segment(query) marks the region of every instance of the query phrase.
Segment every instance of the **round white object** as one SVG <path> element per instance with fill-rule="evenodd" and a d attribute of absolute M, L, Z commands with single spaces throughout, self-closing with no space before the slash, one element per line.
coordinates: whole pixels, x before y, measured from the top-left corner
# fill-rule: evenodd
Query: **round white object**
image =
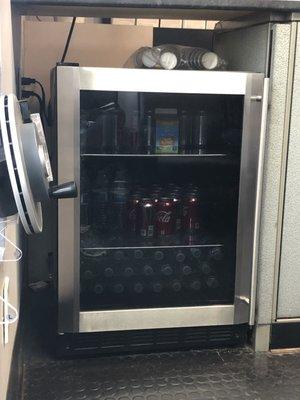
<path fill-rule="evenodd" d="M 152 49 L 148 49 L 144 51 L 142 55 L 142 62 L 144 66 L 148 68 L 152 68 L 155 67 L 158 61 L 158 56 L 155 51 L 152 50 Z"/>
<path fill-rule="evenodd" d="M 174 53 L 168 52 L 166 52 L 162 54 L 160 58 L 160 63 L 161 67 L 165 69 L 170 70 L 174 69 L 177 65 L 178 61 L 177 57 Z"/>
<path fill-rule="evenodd" d="M 215 69 L 218 65 L 218 55 L 213 52 L 207 52 L 205 53 L 204 53 L 201 59 L 202 64 L 205 69 L 210 70 L 211 70 Z"/>

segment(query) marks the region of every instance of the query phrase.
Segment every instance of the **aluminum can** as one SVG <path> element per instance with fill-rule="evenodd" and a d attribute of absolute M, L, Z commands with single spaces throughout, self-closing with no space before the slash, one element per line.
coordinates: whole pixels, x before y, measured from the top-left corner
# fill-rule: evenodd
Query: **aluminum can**
<path fill-rule="evenodd" d="M 143 197 L 145 198 L 142 198 L 140 203 L 138 215 L 138 224 L 140 236 L 144 238 L 153 238 L 154 236 L 154 223 L 155 217 L 153 201 L 149 198 L 147 197 Z"/>
<path fill-rule="evenodd" d="M 164 236 L 168 236 L 174 233 L 175 229 L 175 210 L 174 205 L 170 197 L 163 197 L 159 200 L 156 211 L 155 224 L 155 228 L 157 235 L 161 237 Z"/>
<path fill-rule="evenodd" d="M 183 201 L 182 214 L 182 226 L 185 233 L 191 234 L 195 234 L 199 233 L 200 229 L 200 200 L 198 194 L 194 192 L 186 194 Z"/>

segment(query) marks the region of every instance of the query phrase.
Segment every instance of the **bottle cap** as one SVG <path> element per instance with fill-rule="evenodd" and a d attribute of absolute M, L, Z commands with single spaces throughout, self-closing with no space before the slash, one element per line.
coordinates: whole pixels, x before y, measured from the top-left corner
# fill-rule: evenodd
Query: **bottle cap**
<path fill-rule="evenodd" d="M 175 54 L 170 52 L 166 52 L 162 54 L 160 58 L 160 63 L 161 67 L 165 69 L 170 70 L 174 69 L 176 67 L 178 62 L 177 58 Z"/>
<path fill-rule="evenodd" d="M 208 70 L 212 70 L 217 68 L 218 64 L 218 57 L 216 53 L 212 52 L 205 52 L 202 57 L 201 60 L 203 67 Z"/>
<path fill-rule="evenodd" d="M 159 57 L 157 53 L 152 49 L 147 49 L 143 52 L 142 57 L 142 62 L 145 67 L 149 68 L 153 68 L 158 62 Z"/>

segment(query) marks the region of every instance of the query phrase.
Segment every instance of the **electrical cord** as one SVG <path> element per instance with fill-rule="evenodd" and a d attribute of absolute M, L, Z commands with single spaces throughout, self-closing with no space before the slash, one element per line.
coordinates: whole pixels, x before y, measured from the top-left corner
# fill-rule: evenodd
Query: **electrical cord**
<path fill-rule="evenodd" d="M 70 29 L 68 35 L 64 50 L 61 60 L 61 63 L 64 63 L 65 61 L 66 56 L 68 51 L 71 39 L 75 25 L 76 19 L 76 17 L 73 17 L 73 18 Z"/>
<path fill-rule="evenodd" d="M 47 115 L 45 108 L 45 103 L 40 95 L 34 92 L 35 91 L 22 90 L 22 98 L 25 99 L 32 97 L 34 97 L 38 100 L 39 104 L 40 112 L 43 123 L 44 125 L 45 119 L 47 123 L 49 127 L 50 126 L 50 122 Z"/>

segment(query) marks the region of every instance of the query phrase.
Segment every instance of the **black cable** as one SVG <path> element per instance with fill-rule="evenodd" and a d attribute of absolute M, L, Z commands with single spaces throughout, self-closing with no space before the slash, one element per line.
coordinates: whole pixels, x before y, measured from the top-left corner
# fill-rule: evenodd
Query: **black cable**
<path fill-rule="evenodd" d="M 43 85 L 37 80 L 35 80 L 35 84 L 36 82 L 39 86 L 41 90 L 43 103 L 45 106 L 46 100 L 45 91 Z"/>
<path fill-rule="evenodd" d="M 73 18 L 69 32 L 65 46 L 63 54 L 61 59 L 61 63 L 64 63 L 68 50 L 70 42 L 74 28 L 76 20 L 76 17 L 73 17 Z"/>
<path fill-rule="evenodd" d="M 43 125 L 45 125 L 43 120 L 45 119 L 48 124 L 48 119 L 46 114 L 44 106 L 43 101 L 40 95 L 32 91 L 23 90 L 22 93 L 22 98 L 26 99 L 30 97 L 34 97 L 38 100 L 39 104 L 41 117 L 42 119 Z"/>
<path fill-rule="evenodd" d="M 22 77 L 21 81 L 21 85 L 23 86 L 27 86 L 33 84 L 38 84 L 41 90 L 42 95 L 41 102 L 39 100 L 39 102 L 41 106 L 41 110 L 40 110 L 43 114 L 48 125 L 51 126 L 51 122 L 48 112 L 47 114 L 46 101 L 46 97 L 44 88 L 41 82 L 33 78 L 26 77 Z M 35 92 L 24 90 L 24 95 L 29 97 L 32 96 L 30 95 L 35 96 L 35 94 L 30 94 Z"/>

